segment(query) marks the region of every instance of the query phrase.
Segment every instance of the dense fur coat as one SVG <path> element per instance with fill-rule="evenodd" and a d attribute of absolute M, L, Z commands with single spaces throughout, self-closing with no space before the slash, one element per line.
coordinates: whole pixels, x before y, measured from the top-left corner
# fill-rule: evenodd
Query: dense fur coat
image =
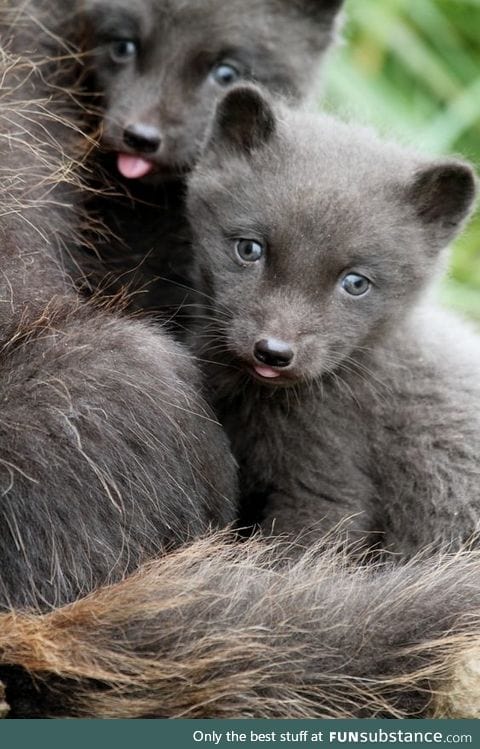
<path fill-rule="evenodd" d="M 280 567 L 285 548 L 249 542 L 234 546 L 212 536 L 171 554 L 139 571 L 126 581 L 42 617 L 10 615 L 0 616 L 0 678 L 4 681 L 11 717 L 92 717 L 115 718 L 162 717 L 234 718 L 427 717 L 479 717 L 480 691 L 478 677 L 462 684 L 460 677 L 473 673 L 480 654 L 479 623 L 480 595 L 478 555 L 472 554 L 396 567 L 351 569 L 335 549 L 328 552 L 316 547 L 294 564 Z"/>
<path fill-rule="evenodd" d="M 76 154 L 76 132 L 64 115 L 65 105 L 53 86 L 48 97 L 33 99 L 31 89 L 39 72 L 29 61 L 9 57 L 5 48 L 0 111 L 1 192 L 0 239 L 2 250 L 0 285 L 1 394 L 2 412 L 0 427 L 0 607 L 17 606 L 49 607 L 71 601 L 101 584 L 120 579 L 144 561 L 233 518 L 237 471 L 222 430 L 200 396 L 199 374 L 189 354 L 164 333 L 81 301 L 64 272 L 62 250 L 76 232 L 78 186 L 73 161 Z"/>
<path fill-rule="evenodd" d="M 205 308 L 195 339 L 198 352 L 213 364 L 206 365 L 216 408 L 241 466 L 242 501 L 263 513 L 264 528 L 279 533 L 322 535 L 341 522 L 351 541 L 362 539 L 407 558 L 430 545 L 459 547 L 475 532 L 480 518 L 480 338 L 463 323 L 429 303 L 425 289 L 437 275 L 442 251 L 458 231 L 473 205 L 476 183 L 470 166 L 454 160 L 431 161 L 393 145 L 382 144 L 373 134 L 323 116 L 309 115 L 274 107 L 254 88 L 233 90 L 220 104 L 209 147 L 190 181 L 188 201 Z"/>
<path fill-rule="evenodd" d="M 129 252 L 134 252 L 133 266 L 146 263 L 154 236 L 167 243 L 174 266 L 181 267 L 182 236 L 189 236 L 183 216 L 182 186 L 173 178 L 192 164 L 225 81 L 226 61 L 239 77 L 257 77 L 272 89 L 300 97 L 313 77 L 316 62 L 330 43 L 339 2 L 256 2 L 228 8 L 217 0 L 186 7 L 184 2 L 111 3 L 32 0 L 19 7 L 13 0 L 3 0 L 0 22 L 4 57 L 2 136 L 2 169 L 6 206 L 0 226 L 9 255 L 2 268 L 4 287 L 0 334 L 4 347 L 3 387 L 4 399 L 2 545 L 5 564 L 0 591 L 3 605 L 61 604 L 110 579 L 115 580 L 167 547 L 234 518 L 235 467 L 223 434 L 199 394 L 198 374 L 190 357 L 160 332 L 79 301 L 70 280 L 80 281 L 92 271 L 96 278 L 89 289 L 128 285 Z M 116 204 L 108 174 L 135 160 L 135 150 L 123 131 L 136 125 L 161 128 L 161 150 L 147 157 L 157 168 L 153 185 L 138 185 L 142 198 L 156 204 L 132 217 L 125 192 Z M 103 156 L 80 131 L 100 128 Z M 172 65 L 172 52 L 182 39 L 186 69 Z M 135 46 L 134 60 L 122 59 L 121 45 L 128 40 Z M 112 251 L 114 270 L 103 267 L 103 252 Z M 105 182 L 97 173 L 104 155 L 106 160 Z M 92 187 L 106 189 L 106 195 L 91 197 Z M 282 52 L 287 41 L 291 48 L 285 60 Z M 141 121 L 132 123 L 132 111 Z M 87 195 L 87 213 L 81 211 Z M 140 287 L 146 277 L 141 269 Z"/>
<path fill-rule="evenodd" d="M 120 0 L 88 0 L 80 5 L 84 36 L 81 45 L 89 53 L 82 58 L 89 71 L 88 88 L 100 94 L 96 103 L 100 111 L 100 152 L 95 155 L 92 170 L 95 187 L 107 192 L 89 201 L 88 210 L 103 228 L 107 238 L 94 237 L 95 249 L 72 247 L 70 270 L 86 291 L 100 289 L 106 294 L 128 287 L 130 308 L 160 313 L 161 318 L 188 317 L 191 254 L 189 229 L 184 217 L 184 174 L 193 166 L 209 125 L 216 101 L 237 80 L 257 80 L 269 90 L 299 102 L 312 89 L 322 57 L 333 41 L 341 0 L 244 0 L 226 3 L 222 0 L 138 0 L 134 4 Z M 66 23 L 61 35 L 72 35 Z"/>
<path fill-rule="evenodd" d="M 239 80 L 256 80 L 272 92 L 298 102 L 312 92 L 322 60 L 336 37 L 342 0 L 247 0 L 226 3 L 220 0 L 138 0 L 134 3 L 118 0 L 25 0 L 19 8 L 16 0 L 2 0 L 0 7 L 2 40 L 10 37 L 17 53 L 30 60 L 39 72 L 27 87 L 31 98 L 51 96 L 51 90 L 71 89 L 59 97 L 58 111 L 93 138 L 85 144 L 92 150 L 85 175 L 91 189 L 84 195 L 87 211 L 81 235 L 63 239 L 62 262 L 67 273 L 87 295 L 102 296 L 121 293 L 129 309 L 154 312 L 164 322 L 177 318 L 176 332 L 191 312 L 190 233 L 184 214 L 184 174 L 191 168 L 204 141 L 216 103 L 226 89 Z"/>
<path fill-rule="evenodd" d="M 202 531 L 211 521 L 226 522 L 232 507 L 223 499 L 233 491 L 233 465 L 224 441 L 197 392 L 195 364 L 168 337 L 134 321 L 126 322 L 107 309 L 99 312 L 81 302 L 73 292 L 64 268 L 65 253 L 77 229 L 77 187 L 69 145 L 77 123 L 75 105 L 71 128 L 53 120 L 71 115 L 68 104 L 51 86 L 34 104 L 45 69 L 12 59 L 13 75 L 5 69 L 1 122 L 2 177 L 1 242 L 3 256 L 0 309 L 2 416 L 2 601 L 49 609 L 132 569 L 147 555 Z M 352 570 L 336 551 L 326 554 L 316 547 L 292 567 L 281 564 L 289 549 L 247 543 L 235 547 L 211 537 L 155 561 L 132 576 L 65 607 L 42 613 L 12 611 L 0 615 L 0 672 L 11 717 L 83 716 L 98 717 L 194 716 L 199 717 L 292 717 L 444 715 L 469 717 L 456 674 L 458 664 L 478 653 L 478 558 L 474 555 L 426 562 L 400 569 Z M 61 15 L 68 7 L 60 1 L 55 6 Z M 9 8 L 17 19 L 15 2 Z"/>

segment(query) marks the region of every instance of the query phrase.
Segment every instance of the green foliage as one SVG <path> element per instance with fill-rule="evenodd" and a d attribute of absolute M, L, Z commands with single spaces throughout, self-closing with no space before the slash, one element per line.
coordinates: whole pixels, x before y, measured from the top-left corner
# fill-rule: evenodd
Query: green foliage
<path fill-rule="evenodd" d="M 347 7 L 348 22 L 344 31 L 345 43 L 331 58 L 328 72 L 327 107 L 353 120 L 373 123 L 383 132 L 431 153 L 452 153 L 464 156 L 480 168 L 480 0 L 348 0 Z M 449 278 L 443 290 L 443 297 L 446 302 L 480 319 L 480 215 L 477 216 L 455 246 Z"/>

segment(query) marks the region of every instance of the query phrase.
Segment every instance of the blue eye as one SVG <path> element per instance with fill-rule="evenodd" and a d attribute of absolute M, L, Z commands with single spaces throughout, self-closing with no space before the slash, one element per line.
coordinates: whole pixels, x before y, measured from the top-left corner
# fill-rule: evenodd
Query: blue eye
<path fill-rule="evenodd" d="M 221 63 L 215 65 L 210 74 L 212 79 L 218 84 L 222 86 L 229 86 L 236 82 L 240 77 L 240 72 L 232 65 L 228 63 Z"/>
<path fill-rule="evenodd" d="M 255 240 L 247 239 L 241 239 L 236 242 L 235 249 L 238 256 L 243 262 L 253 263 L 261 259 L 265 249 L 263 244 Z"/>
<path fill-rule="evenodd" d="M 110 56 L 113 61 L 120 64 L 128 62 L 136 56 L 138 51 L 137 44 L 135 41 L 127 39 L 119 39 L 110 43 L 109 48 Z"/>
<path fill-rule="evenodd" d="M 366 294 L 370 288 L 371 282 L 365 277 L 356 273 L 349 273 L 344 276 L 341 283 L 342 287 L 349 295 L 356 296 L 362 296 Z"/>

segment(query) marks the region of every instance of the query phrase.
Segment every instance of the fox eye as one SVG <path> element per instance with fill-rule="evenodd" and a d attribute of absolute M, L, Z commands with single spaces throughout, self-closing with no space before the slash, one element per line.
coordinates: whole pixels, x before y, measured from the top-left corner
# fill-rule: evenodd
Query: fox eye
<path fill-rule="evenodd" d="M 138 49 L 137 44 L 135 41 L 128 39 L 119 39 L 110 43 L 109 48 L 111 59 L 115 62 L 120 64 L 128 62 L 136 56 Z"/>
<path fill-rule="evenodd" d="M 212 79 L 218 84 L 225 87 L 234 84 L 240 77 L 240 73 L 232 64 L 221 62 L 214 66 L 210 74 Z"/>
<path fill-rule="evenodd" d="M 241 239 L 236 241 L 235 247 L 236 253 L 242 262 L 254 263 L 260 260 L 264 253 L 265 248 L 263 244 L 256 240 L 248 239 Z"/>
<path fill-rule="evenodd" d="M 366 294 L 370 288 L 371 284 L 370 280 L 364 276 L 356 273 L 348 273 L 343 278 L 341 284 L 343 289 L 351 296 L 362 296 Z"/>

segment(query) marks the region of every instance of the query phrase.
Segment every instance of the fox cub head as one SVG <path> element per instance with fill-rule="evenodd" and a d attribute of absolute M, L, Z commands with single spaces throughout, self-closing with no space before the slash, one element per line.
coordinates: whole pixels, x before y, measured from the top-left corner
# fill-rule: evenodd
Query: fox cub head
<path fill-rule="evenodd" d="M 188 170 L 194 161 L 217 102 L 226 89 L 241 81 L 258 81 L 270 91 L 298 98 L 305 94 L 316 72 L 319 60 L 332 41 L 342 0 L 171 0 L 85 0 L 88 40 L 96 88 L 103 98 L 103 146 L 117 156 L 117 168 L 125 178 L 140 179 L 156 172 L 163 178 Z"/>
<path fill-rule="evenodd" d="M 395 145 L 382 143 L 370 130 L 353 127 L 325 115 L 310 115 L 271 103 L 269 97 L 251 85 L 231 90 L 219 104 L 206 150 L 190 179 L 188 200 L 198 271 L 206 307 L 203 313 L 205 347 L 210 349 L 210 358 L 219 358 L 267 385 L 284 385 L 317 378 L 337 368 L 380 337 L 413 306 L 420 291 L 437 274 L 439 254 L 459 231 L 474 202 L 476 183 L 471 166 L 454 159 L 430 160 Z"/>

